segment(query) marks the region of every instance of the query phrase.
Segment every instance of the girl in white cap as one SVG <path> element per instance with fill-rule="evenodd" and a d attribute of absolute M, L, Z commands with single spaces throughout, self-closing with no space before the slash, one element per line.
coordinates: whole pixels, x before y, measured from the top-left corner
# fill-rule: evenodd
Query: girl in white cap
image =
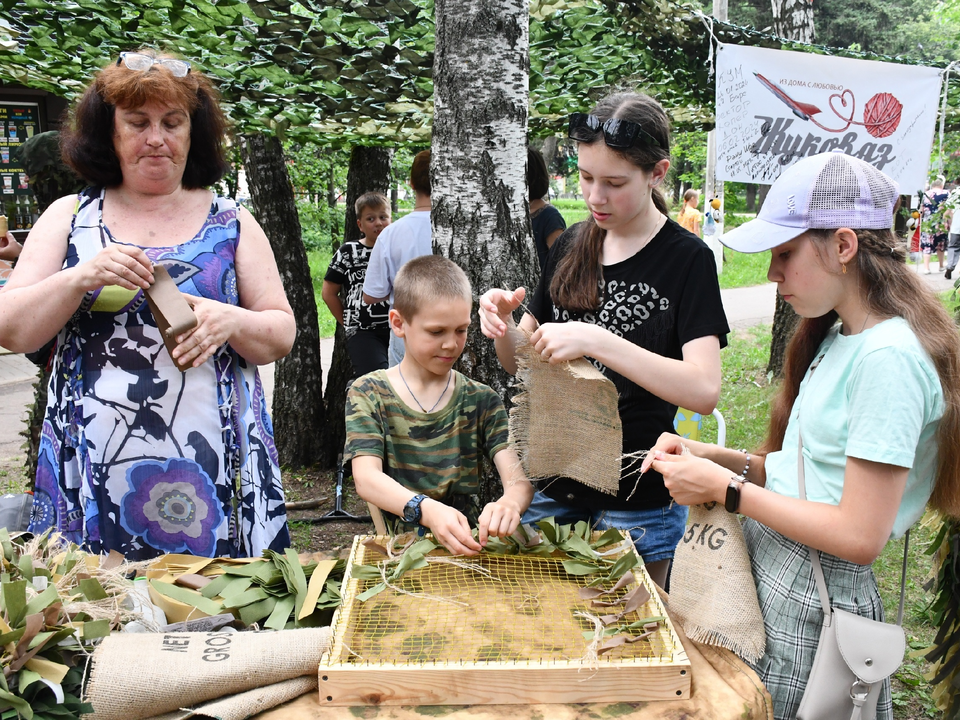
<path fill-rule="evenodd" d="M 686 505 L 716 501 L 745 516 L 744 530 L 767 632 L 767 651 L 755 667 L 772 695 L 777 720 L 797 717 L 811 670 L 825 615 L 818 586 L 824 577 L 831 607 L 880 621 L 884 612 L 871 566 L 890 538 L 902 537 L 928 504 L 952 516 L 960 513 L 960 351 L 956 326 L 938 301 L 905 266 L 905 251 L 891 229 L 898 192 L 897 184 L 869 164 L 837 152 L 804 158 L 783 173 L 773 186 L 757 219 L 723 236 L 723 243 L 740 252 L 772 251 L 768 277 L 803 319 L 788 347 L 784 380 L 773 406 L 768 439 L 756 454 L 683 440 L 693 455 L 682 455 L 679 437 L 663 434 L 643 464 L 660 472 L 673 498 Z M 875 717 L 887 720 L 892 717 L 889 679 L 851 688 L 865 720 Z M 854 700 L 842 717 L 851 717 Z"/>

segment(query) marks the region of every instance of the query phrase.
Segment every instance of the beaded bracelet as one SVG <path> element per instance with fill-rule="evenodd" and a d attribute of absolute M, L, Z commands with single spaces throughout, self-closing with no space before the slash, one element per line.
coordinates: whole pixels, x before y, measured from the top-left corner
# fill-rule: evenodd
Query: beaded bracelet
<path fill-rule="evenodd" d="M 741 474 L 740 474 L 744 481 L 747 481 L 747 477 L 750 465 L 750 455 L 746 449 L 742 449 L 741 452 L 743 452 L 745 456 L 745 466 Z"/>

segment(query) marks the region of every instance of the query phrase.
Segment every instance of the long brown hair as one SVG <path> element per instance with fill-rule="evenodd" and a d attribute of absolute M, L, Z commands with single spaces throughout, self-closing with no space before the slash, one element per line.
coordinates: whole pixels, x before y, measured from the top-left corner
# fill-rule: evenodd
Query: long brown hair
<path fill-rule="evenodd" d="M 951 516 L 960 516 L 960 339 L 954 322 L 939 301 L 905 265 L 905 249 L 890 230 L 855 230 L 858 238 L 856 261 L 864 301 L 870 313 L 885 317 L 901 317 L 906 320 L 935 365 L 943 392 L 945 408 L 937 430 L 938 462 L 935 485 L 930 503 L 937 510 Z M 799 386 L 821 343 L 838 318 L 835 311 L 820 317 L 802 319 L 787 349 L 784 381 L 773 403 L 768 434 L 760 454 L 781 449 L 790 413 L 799 392 Z M 826 242 L 833 234 L 833 230 L 812 230 L 808 236 L 819 245 Z"/>
<path fill-rule="evenodd" d="M 591 216 L 581 227 L 572 247 L 559 262 L 550 286 L 550 295 L 556 304 L 568 310 L 589 311 L 597 309 L 600 303 L 599 290 L 603 275 L 600 259 L 606 231 L 599 227 Z M 644 142 L 627 149 L 611 149 L 626 160 L 649 174 L 658 162 L 670 158 L 669 146 L 670 136 L 669 121 L 662 107 L 653 99 L 643 94 L 625 93 L 608 96 L 600 101 L 591 113 L 602 122 L 613 117 L 637 123 L 660 143 L 661 148 Z M 659 188 L 652 188 L 652 199 L 656 208 L 662 213 L 667 214 L 668 206 Z M 599 133 L 594 142 L 605 142 Z"/>

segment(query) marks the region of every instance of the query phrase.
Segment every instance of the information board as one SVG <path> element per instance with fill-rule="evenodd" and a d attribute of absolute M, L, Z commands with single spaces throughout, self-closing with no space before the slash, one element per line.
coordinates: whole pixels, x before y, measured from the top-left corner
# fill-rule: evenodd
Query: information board
<path fill-rule="evenodd" d="M 0 208 L 8 220 L 8 225 L 11 230 L 25 230 L 30 229 L 37 217 L 38 209 L 34 196 L 29 186 L 26 172 L 15 156 L 15 151 L 27 140 L 40 132 L 38 103 L 0 101 Z"/>

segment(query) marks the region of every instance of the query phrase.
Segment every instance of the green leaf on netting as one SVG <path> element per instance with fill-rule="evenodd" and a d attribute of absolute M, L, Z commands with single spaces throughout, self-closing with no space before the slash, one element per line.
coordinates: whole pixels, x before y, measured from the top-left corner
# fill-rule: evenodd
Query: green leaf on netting
<path fill-rule="evenodd" d="M 583 539 L 579 534 L 575 532 L 570 535 L 567 540 L 560 544 L 559 548 L 571 556 L 592 559 L 597 557 L 597 553 L 586 540 Z"/>
<path fill-rule="evenodd" d="M 622 531 L 617 528 L 609 528 L 600 535 L 596 540 L 591 543 L 592 547 L 596 549 L 600 549 L 615 543 L 623 542 L 624 538 Z"/>
<path fill-rule="evenodd" d="M 79 581 L 78 586 L 81 592 L 86 599 L 90 601 L 102 600 L 109 597 L 97 578 L 87 578 Z"/>
<path fill-rule="evenodd" d="M 568 574 L 580 576 L 594 574 L 600 572 L 600 567 L 594 563 L 590 563 L 578 560 L 565 560 L 561 563 Z"/>
<path fill-rule="evenodd" d="M 425 568 L 428 564 L 425 557 L 425 553 L 417 549 L 417 545 L 412 546 L 403 553 L 397 565 L 394 569 L 391 576 L 393 579 L 397 579 L 409 571 L 412 570 Z"/>
<path fill-rule="evenodd" d="M 153 579 L 148 582 L 159 593 L 169 598 L 193 607 L 210 616 L 219 615 L 222 611 L 223 606 L 218 602 L 203 597 L 200 593 L 172 584 Z"/>
<path fill-rule="evenodd" d="M 351 576 L 361 580 L 370 580 L 381 579 L 381 573 L 378 567 L 369 565 L 357 565 L 355 564 L 351 566 Z"/>
<path fill-rule="evenodd" d="M 585 541 L 589 540 L 591 532 L 590 524 L 583 520 L 579 520 L 574 526 L 573 533 Z"/>
<path fill-rule="evenodd" d="M 607 578 L 611 580 L 617 580 L 621 577 L 628 571 L 635 567 L 639 564 L 639 559 L 632 549 L 619 558 L 615 562 L 608 573 Z"/>
<path fill-rule="evenodd" d="M 551 517 L 541 520 L 536 523 L 545 537 L 551 544 L 556 545 L 558 544 L 559 533 L 555 519 Z"/>
<path fill-rule="evenodd" d="M 365 602 L 386 589 L 387 585 L 381 582 L 376 585 L 357 595 L 358 601 Z"/>

